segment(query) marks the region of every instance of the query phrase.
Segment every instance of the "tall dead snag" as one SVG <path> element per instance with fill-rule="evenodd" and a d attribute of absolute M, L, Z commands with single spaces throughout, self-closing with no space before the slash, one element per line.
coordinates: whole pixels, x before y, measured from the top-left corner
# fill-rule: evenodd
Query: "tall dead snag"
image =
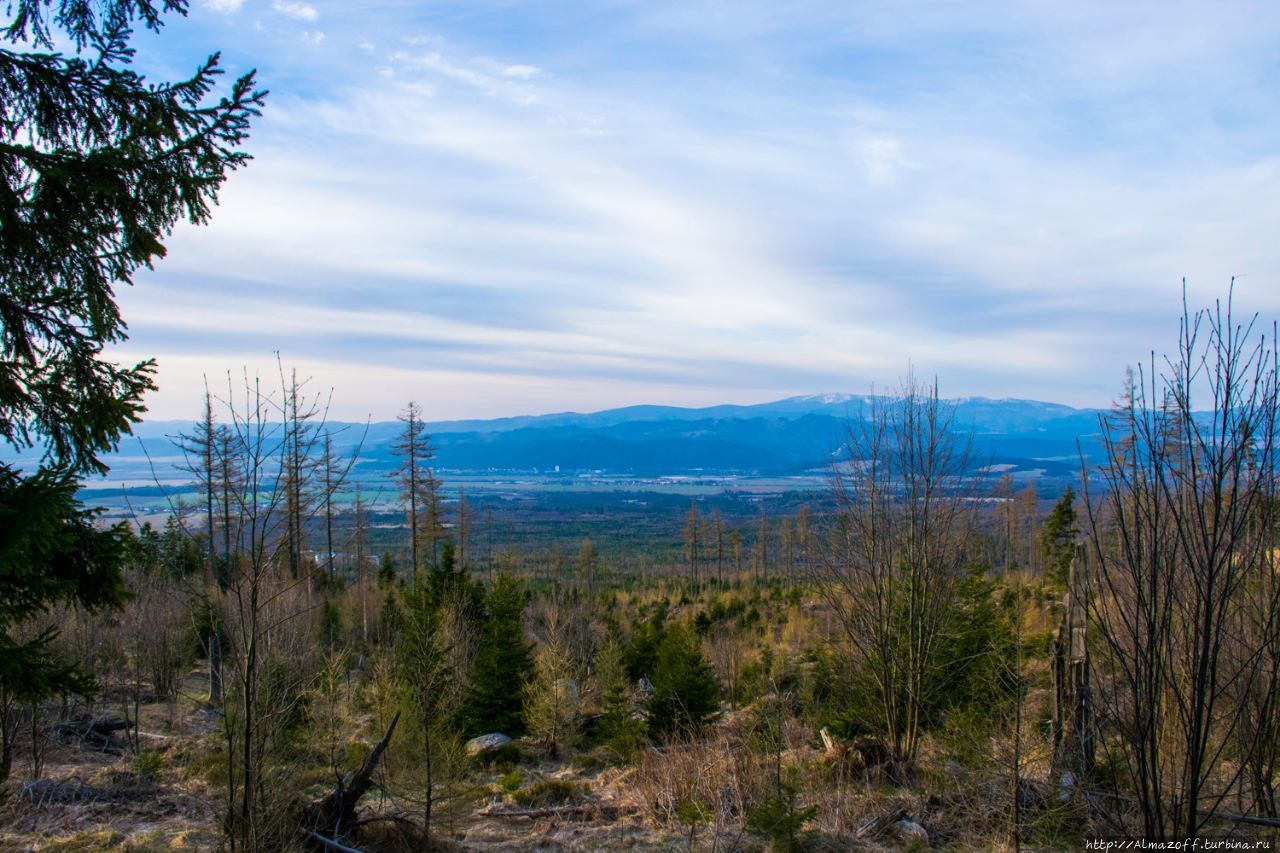
<path fill-rule="evenodd" d="M 325 423 L 322 428 L 321 452 L 317 464 L 319 485 L 321 489 L 319 500 L 322 509 L 325 543 L 324 565 L 327 578 L 327 589 L 330 593 L 335 587 L 335 544 L 334 537 L 335 505 L 340 492 L 345 488 L 351 472 L 358 459 L 368 432 L 368 424 L 365 425 L 363 433 L 345 456 L 338 452 L 335 441 L 348 427 L 341 427 L 334 431 Z"/>
<path fill-rule="evenodd" d="M 427 463 L 435 455 L 422 418 L 422 408 L 412 400 L 398 419 L 405 424 L 404 430 L 390 448 L 399 461 L 398 467 L 389 474 L 401 488 L 401 499 L 406 502 L 413 584 L 416 588 L 426 549 L 430 549 L 430 560 L 433 565 L 437 557 L 436 549 L 443 532 L 438 481 Z"/>
<path fill-rule="evenodd" d="M 1280 511 L 1277 504 L 1277 355 L 1274 340 L 1257 329 L 1257 317 L 1241 324 L 1233 317 L 1231 301 L 1192 314 L 1184 299 L 1178 349 L 1157 371 L 1155 361 L 1137 373 L 1122 405 L 1102 423 L 1103 462 L 1086 482 L 1090 567 L 1088 604 L 1100 742 L 1127 780 L 1142 825 L 1134 829 L 1151 838 L 1193 837 L 1202 833 L 1227 798 L 1246 794 L 1248 757 L 1265 733 L 1253 725 L 1269 674 L 1267 655 L 1276 634 L 1280 603 L 1270 569 Z"/>
<path fill-rule="evenodd" d="M 286 494 L 285 505 L 287 524 L 286 553 L 290 578 L 296 581 L 304 578 L 309 592 L 311 580 L 309 568 L 304 574 L 302 562 L 305 543 L 305 520 L 311 509 L 310 481 L 312 477 L 314 464 L 311 458 L 315 438 L 310 422 L 316 411 L 314 403 L 309 405 L 303 394 L 305 382 L 299 383 L 295 369 L 286 380 L 281 364 L 281 382 L 285 393 L 281 409 L 284 421 L 284 442 L 282 464 L 285 475 L 284 483 Z"/>
<path fill-rule="evenodd" d="M 241 394 L 237 394 L 229 372 L 225 404 L 230 430 L 226 451 L 235 457 L 239 476 L 230 495 L 241 527 L 237 551 L 232 555 L 230 577 L 224 603 L 230 636 L 230 653 L 225 660 L 233 683 L 224 695 L 223 732 L 226 741 L 228 804 L 225 826 L 231 851 L 264 848 L 271 833 L 263 807 L 266 743 L 265 710 L 261 698 L 262 659 L 270 629 L 269 602 L 279 593 L 271 587 L 269 569 L 282 535 L 287 466 L 281 462 L 281 451 L 289 446 L 280 428 L 272 422 L 279 402 L 246 369 Z"/>
<path fill-rule="evenodd" d="M 692 591 L 695 596 L 700 591 L 699 580 L 699 558 L 705 544 L 698 539 L 702 529 L 701 516 L 695 502 L 691 500 L 690 507 L 686 515 L 686 522 L 684 531 L 685 539 L 685 551 L 689 561 L 692 581 Z"/>
<path fill-rule="evenodd" d="M 1062 620 L 1054 635 L 1052 670 L 1054 693 L 1053 722 L 1053 760 L 1055 771 L 1071 772 L 1078 780 L 1093 771 L 1095 763 L 1095 749 L 1090 688 L 1091 673 L 1087 637 L 1087 596 L 1085 552 L 1080 548 L 1070 567 Z"/>

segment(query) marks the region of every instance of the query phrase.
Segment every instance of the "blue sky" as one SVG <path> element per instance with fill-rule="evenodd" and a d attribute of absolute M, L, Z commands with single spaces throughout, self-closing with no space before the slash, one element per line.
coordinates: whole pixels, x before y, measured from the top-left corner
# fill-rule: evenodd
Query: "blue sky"
<path fill-rule="evenodd" d="M 1111 400 L 1126 364 L 1175 344 L 1183 276 L 1195 303 L 1219 297 L 1235 274 L 1240 307 L 1280 315 L 1280 7 L 1262 3 L 923 3 L 607 2 L 328 3 L 317 0 L 192 0 L 191 15 L 136 39 L 139 66 L 157 79 L 183 74 L 216 49 L 232 75 L 254 66 L 272 95 L 247 147 L 256 160 L 231 178 L 209 227 L 181 227 L 169 242 L 170 256 L 119 296 L 133 335 L 121 355 L 159 358 L 161 390 L 149 400 L 154 418 L 196 416 L 202 375 L 274 364 L 274 351 L 335 393 L 335 416 L 388 418 L 413 398 L 435 419 L 602 408 L 633 403 L 710 404 L 889 386 L 908 371 L 938 375 L 944 394 L 1024 397 L 1098 406 Z"/>

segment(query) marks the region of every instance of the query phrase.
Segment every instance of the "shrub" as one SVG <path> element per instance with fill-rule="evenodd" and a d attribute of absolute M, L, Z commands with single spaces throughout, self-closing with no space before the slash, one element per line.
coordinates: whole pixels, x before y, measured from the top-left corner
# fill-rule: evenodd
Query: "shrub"
<path fill-rule="evenodd" d="M 514 769 L 500 777 L 498 784 L 500 788 L 509 795 L 514 795 L 520 788 L 523 783 L 523 777 L 519 770 Z"/>
<path fill-rule="evenodd" d="M 511 769 L 526 760 L 526 756 L 519 743 L 513 741 L 491 749 L 482 751 L 475 756 L 475 762 L 481 766 L 488 768 L 494 767 Z"/>
<path fill-rule="evenodd" d="M 135 760 L 135 773 L 142 779 L 146 781 L 154 781 L 158 777 L 164 762 L 161 754 L 153 751 L 143 751 L 138 754 Z"/>

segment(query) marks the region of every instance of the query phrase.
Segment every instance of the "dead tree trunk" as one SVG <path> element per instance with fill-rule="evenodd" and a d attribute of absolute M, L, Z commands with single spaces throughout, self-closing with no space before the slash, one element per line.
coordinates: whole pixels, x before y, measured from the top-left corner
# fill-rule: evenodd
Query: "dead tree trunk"
<path fill-rule="evenodd" d="M 306 829 L 328 834 L 335 839 L 355 823 L 355 811 L 359 801 L 372 785 L 374 773 L 382 755 L 389 743 L 400 716 L 397 711 L 383 737 L 366 758 L 359 771 L 345 779 L 340 776 L 334 790 L 321 799 L 313 802 L 304 810 L 303 822 Z"/>
<path fill-rule="evenodd" d="M 1071 772 L 1078 779 L 1092 772 L 1095 764 L 1095 749 L 1093 729 L 1093 712 L 1090 694 L 1090 664 L 1087 643 L 1087 567 L 1084 549 L 1079 547 L 1070 567 L 1062 619 L 1054 637 L 1053 658 L 1054 707 L 1053 712 L 1053 752 L 1055 773 Z"/>

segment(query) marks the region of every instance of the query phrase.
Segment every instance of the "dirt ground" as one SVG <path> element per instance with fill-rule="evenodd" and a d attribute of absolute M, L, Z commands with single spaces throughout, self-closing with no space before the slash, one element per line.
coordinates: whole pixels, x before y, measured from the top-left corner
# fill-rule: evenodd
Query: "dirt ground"
<path fill-rule="evenodd" d="M 10 779 L 0 790 L 0 851 L 127 851 L 222 850 L 225 791 L 217 781 L 221 759 L 218 715 L 199 702 L 208 686 L 201 674 L 191 673 L 179 701 L 142 705 L 139 710 L 139 753 L 127 748 L 114 755 L 83 744 L 45 738 L 41 773 L 33 774 L 25 743 L 19 746 Z M 637 768 L 621 768 L 577 757 L 569 761 L 522 760 L 518 768 L 522 791 L 541 784 L 568 783 L 576 793 L 570 802 L 520 804 L 501 784 L 503 769 L 481 770 L 473 781 L 478 794 L 459 809 L 435 816 L 432 837 L 438 850 L 538 851 L 765 850 L 761 841 L 745 834 L 740 826 L 722 827 L 714 845 L 708 825 L 691 841 L 683 827 L 659 823 L 636 778 Z M 373 791 L 362 802 L 360 818 L 368 822 L 356 847 L 369 852 L 422 849 L 404 818 L 417 816 L 404 805 Z M 298 781 L 297 793 L 304 802 L 324 794 L 332 782 L 319 774 Z M 865 839 L 859 850 L 900 849 L 911 846 L 885 837 Z M 810 835 L 815 850 L 848 850 L 847 836 L 824 845 L 819 832 Z M 98 703 L 97 715 L 122 715 L 122 704 Z M 794 760 L 813 760 L 813 751 L 804 746 Z M 887 813 L 901 805 L 892 802 L 877 810 Z M 296 850 L 309 849 L 300 834 Z M 731 727 L 734 717 L 730 713 L 722 724 Z"/>
<path fill-rule="evenodd" d="M 192 701 L 141 706 L 139 742 L 143 751 L 158 757 L 140 761 L 130 750 L 118 755 L 74 743 L 63 743 L 52 737 L 45 739 L 42 772 L 33 781 L 29 755 L 16 755 L 14 768 L 0 800 L 0 848 L 7 851 L 186 850 L 216 849 L 222 840 L 218 825 L 218 797 L 207 782 L 179 773 L 173 768 L 182 755 L 213 732 L 217 719 Z"/>
<path fill-rule="evenodd" d="M 205 780 L 218 736 L 218 717 L 194 698 L 204 694 L 204 679 L 193 673 L 178 702 L 140 706 L 139 742 L 144 759 L 127 749 L 116 755 L 85 745 L 44 738 L 42 770 L 34 780 L 30 758 L 20 746 L 9 781 L 0 792 L 0 851 L 107 851 L 218 850 L 224 846 L 221 826 L 224 792 Z M 570 766 L 549 765 L 521 768 L 528 780 L 563 779 L 588 792 L 580 808 L 553 815 L 554 810 L 523 809 L 496 795 L 444 826 L 438 841 L 461 850 L 529 851 L 677 849 L 679 840 L 656 832 L 636 811 L 621 804 L 618 799 L 625 786 L 625 772 L 610 767 L 584 772 Z M 381 812 L 376 795 L 366 798 L 362 814 L 368 818 Z M 123 709 L 109 705 L 97 708 L 100 715 L 120 714 Z"/>

